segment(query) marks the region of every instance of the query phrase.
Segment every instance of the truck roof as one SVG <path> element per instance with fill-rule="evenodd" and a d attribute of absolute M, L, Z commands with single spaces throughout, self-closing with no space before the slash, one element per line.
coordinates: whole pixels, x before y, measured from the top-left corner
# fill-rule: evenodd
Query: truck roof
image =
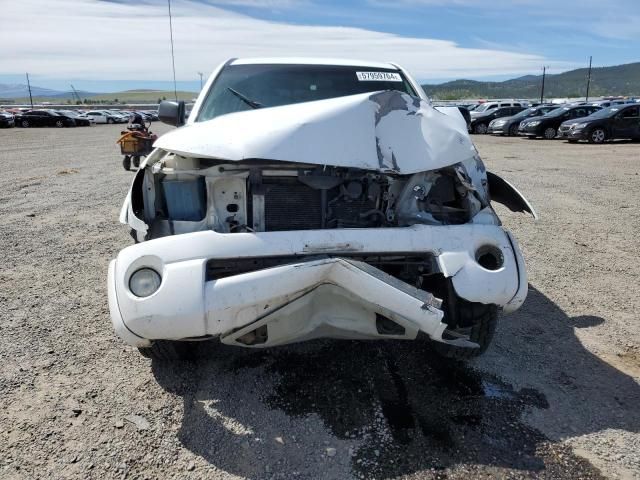
<path fill-rule="evenodd" d="M 350 66 L 378 68 L 382 68 L 398 70 L 397 66 L 391 63 L 381 62 L 375 62 L 363 60 L 358 60 L 334 58 L 297 57 L 296 57 L 265 57 L 261 58 L 240 58 L 232 60 L 231 65 L 264 64 L 286 64 L 309 65 L 327 65 Z"/>

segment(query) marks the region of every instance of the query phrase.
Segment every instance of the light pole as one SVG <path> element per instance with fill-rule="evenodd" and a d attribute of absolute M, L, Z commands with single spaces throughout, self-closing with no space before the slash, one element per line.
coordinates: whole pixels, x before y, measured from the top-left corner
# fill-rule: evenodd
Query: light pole
<path fill-rule="evenodd" d="M 203 73 L 201 72 L 197 72 L 200 77 L 200 90 L 202 90 L 203 86 Z"/>
<path fill-rule="evenodd" d="M 31 90 L 29 76 L 27 72 L 26 75 L 26 76 L 29 93 L 31 108 L 32 109 L 33 109 L 33 105 L 32 92 Z"/>
<path fill-rule="evenodd" d="M 544 98 L 545 78 L 546 76 L 546 66 L 543 66 L 543 73 L 542 78 L 541 93 L 540 102 L 541 104 L 545 102 L 543 100 Z"/>
<path fill-rule="evenodd" d="M 591 79 L 592 61 L 592 56 L 590 56 L 589 67 L 588 71 L 587 82 L 586 93 L 585 102 L 588 102 L 589 96 L 590 83 Z"/>

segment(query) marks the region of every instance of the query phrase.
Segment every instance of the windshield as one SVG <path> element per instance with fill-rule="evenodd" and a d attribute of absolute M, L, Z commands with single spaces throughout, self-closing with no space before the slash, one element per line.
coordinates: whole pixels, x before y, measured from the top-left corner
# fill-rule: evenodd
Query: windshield
<path fill-rule="evenodd" d="M 518 113 L 512 118 L 517 119 L 525 118 L 531 116 L 544 115 L 544 109 L 540 109 L 539 107 L 532 107 L 524 110 Z"/>
<path fill-rule="evenodd" d="M 483 112 L 487 111 L 490 107 L 490 104 L 481 104 L 481 105 L 477 107 L 474 111 L 477 112 Z M 491 104 L 491 108 L 495 108 L 495 104 Z"/>
<path fill-rule="evenodd" d="M 402 73 L 397 70 L 351 66 L 251 64 L 253 65 L 232 65 L 225 67 L 215 80 L 204 101 L 196 121 L 206 121 L 225 114 L 265 107 L 279 106 L 384 90 L 396 90 L 416 96 L 415 92 Z M 387 74 L 382 77 L 379 73 Z"/>
<path fill-rule="evenodd" d="M 592 113 L 589 117 L 591 119 L 602 118 L 606 118 L 614 115 L 620 111 L 620 106 L 610 106 L 612 107 L 605 108 L 596 112 Z"/>
<path fill-rule="evenodd" d="M 546 117 L 557 117 L 562 115 L 570 110 L 569 108 L 565 107 L 561 107 L 553 110 L 544 115 Z"/>

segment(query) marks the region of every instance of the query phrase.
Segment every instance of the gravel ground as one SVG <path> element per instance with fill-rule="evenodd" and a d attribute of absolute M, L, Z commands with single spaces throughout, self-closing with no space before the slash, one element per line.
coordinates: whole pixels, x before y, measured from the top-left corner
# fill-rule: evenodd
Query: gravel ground
<path fill-rule="evenodd" d="M 474 137 L 489 168 L 505 176 L 530 198 L 541 217 L 539 221 L 499 209 L 505 224 L 514 231 L 524 250 L 530 273 L 529 298 L 521 310 L 501 320 L 494 344 L 482 358 L 466 364 L 441 361 L 419 344 L 321 341 L 263 351 L 217 348 L 193 363 L 154 364 L 113 336 L 108 313 L 105 283 L 108 261 L 131 242 L 127 228 L 117 223 L 117 216 L 133 174 L 123 171 L 116 141 L 121 126 L 96 126 L 91 128 L 0 130 L 0 214 L 2 218 L 0 284 L 0 478 L 254 478 L 347 479 L 351 478 L 462 479 L 480 477 L 572 479 L 577 478 L 640 478 L 640 349 L 640 280 L 639 239 L 640 143 L 622 143 L 599 146 L 514 138 Z M 153 124 L 160 134 L 169 127 Z"/>

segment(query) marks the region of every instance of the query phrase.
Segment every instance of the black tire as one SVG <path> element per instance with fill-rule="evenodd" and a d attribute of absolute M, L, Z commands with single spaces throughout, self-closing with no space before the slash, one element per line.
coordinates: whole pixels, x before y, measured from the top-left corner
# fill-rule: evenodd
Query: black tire
<path fill-rule="evenodd" d="M 30 126 L 29 121 L 27 120 L 22 120 L 21 122 L 21 126 L 24 128 L 29 128 Z"/>
<path fill-rule="evenodd" d="M 488 130 L 488 127 L 486 123 L 478 123 L 480 124 L 476 124 L 473 128 L 474 133 L 477 134 L 486 134 Z"/>
<path fill-rule="evenodd" d="M 107 121 L 108 124 L 113 124 L 114 122 L 115 121 L 111 118 L 108 118 Z"/>
<path fill-rule="evenodd" d="M 447 358 L 462 360 L 466 360 L 479 356 L 485 352 L 489 346 L 496 330 L 498 318 L 498 308 L 494 305 L 488 305 L 460 300 L 457 306 L 458 314 L 462 322 L 471 326 L 454 329 L 458 332 L 469 336 L 469 340 L 478 344 L 481 348 L 474 348 L 460 347 L 439 342 L 435 342 L 435 349 L 438 354 Z"/>
<path fill-rule="evenodd" d="M 125 156 L 123 159 L 123 166 L 126 171 L 130 171 L 131 167 L 131 160 L 130 156 Z"/>
<path fill-rule="evenodd" d="M 557 134 L 557 130 L 555 128 L 551 127 L 546 127 L 543 133 L 543 137 L 548 140 L 551 140 L 555 138 Z"/>
<path fill-rule="evenodd" d="M 603 144 L 606 139 L 606 133 L 604 129 L 599 127 L 596 128 L 594 128 L 590 133 L 589 131 L 588 139 L 589 143 L 598 144 Z"/>
<path fill-rule="evenodd" d="M 140 162 L 140 156 L 133 156 L 132 159 L 132 163 L 135 168 L 139 168 Z"/>
<path fill-rule="evenodd" d="M 64 128 L 64 126 L 65 126 L 63 121 L 62 120 L 58 120 L 55 122 L 55 126 L 58 128 Z"/>
<path fill-rule="evenodd" d="M 192 360 L 196 358 L 197 354 L 197 348 L 200 342 L 179 341 L 159 340 L 153 342 L 151 346 L 149 347 L 138 348 L 141 355 L 147 358 L 158 361 L 185 360 Z"/>
<path fill-rule="evenodd" d="M 509 126 L 508 135 L 511 136 L 517 136 L 518 134 L 518 125 L 516 124 Z"/>

